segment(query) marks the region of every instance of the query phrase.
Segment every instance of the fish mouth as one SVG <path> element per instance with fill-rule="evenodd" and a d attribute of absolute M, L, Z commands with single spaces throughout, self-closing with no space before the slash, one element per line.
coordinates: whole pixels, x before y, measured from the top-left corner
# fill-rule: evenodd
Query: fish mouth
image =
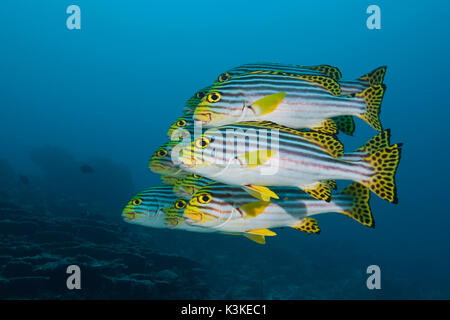
<path fill-rule="evenodd" d="M 148 216 L 148 214 L 137 212 L 131 209 L 127 208 L 125 208 L 122 213 L 122 216 L 126 222 L 134 221 L 135 220 Z"/>
<path fill-rule="evenodd" d="M 199 210 L 191 207 L 191 206 L 187 206 L 184 212 L 184 217 L 196 223 L 200 223 L 204 222 L 204 214 Z"/>
<path fill-rule="evenodd" d="M 193 117 L 194 121 L 200 121 L 203 123 L 201 124 L 206 124 L 212 121 L 212 117 L 210 112 L 195 112 Z"/>

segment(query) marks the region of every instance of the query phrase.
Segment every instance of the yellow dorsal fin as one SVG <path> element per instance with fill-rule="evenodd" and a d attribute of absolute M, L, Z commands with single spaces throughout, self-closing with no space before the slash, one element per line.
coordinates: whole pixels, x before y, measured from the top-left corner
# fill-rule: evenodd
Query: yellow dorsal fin
<path fill-rule="evenodd" d="M 270 201 L 271 198 L 279 199 L 279 197 L 272 191 L 268 188 L 263 186 L 248 185 L 244 186 L 243 185 L 244 191 L 245 190 L 254 197 L 263 201 Z"/>
<path fill-rule="evenodd" d="M 340 86 L 338 82 L 332 78 L 326 76 L 316 75 L 297 75 L 296 77 L 302 80 L 310 82 L 316 84 L 316 85 L 325 89 L 333 95 L 336 96 L 340 96 L 341 94 L 341 90 Z"/>
<path fill-rule="evenodd" d="M 336 158 L 341 157 L 344 153 L 344 147 L 342 143 L 338 140 L 336 136 L 318 132 L 312 131 L 302 131 L 290 128 L 268 121 L 245 121 L 238 124 L 240 126 L 250 126 L 252 127 L 257 126 L 266 128 L 271 129 L 276 129 L 282 132 L 293 134 L 301 137 L 320 147 L 332 156 Z"/>
<path fill-rule="evenodd" d="M 285 92 L 280 92 L 278 93 L 272 94 L 260 99 L 248 106 L 248 108 L 252 109 L 255 114 L 258 115 L 265 115 L 270 113 L 275 110 L 282 101 L 285 98 L 286 94 Z"/>
<path fill-rule="evenodd" d="M 264 149 L 265 150 L 258 150 L 246 153 L 245 154 L 238 157 L 239 158 L 243 160 L 244 160 L 247 165 L 247 167 L 251 168 L 256 167 L 263 164 L 269 160 L 274 156 L 275 156 L 277 151 Z"/>
<path fill-rule="evenodd" d="M 299 187 L 304 191 L 316 199 L 323 200 L 327 201 L 328 203 L 331 199 L 331 188 L 330 184 L 322 182 L 316 182 L 311 184 Z"/>
<path fill-rule="evenodd" d="M 321 73 L 334 79 L 335 80 L 340 80 L 342 77 L 342 75 L 339 69 L 339 68 L 333 66 L 327 65 L 317 65 L 315 66 L 302 66 L 302 68 L 306 69 L 315 70 Z"/>
<path fill-rule="evenodd" d="M 303 232 L 310 233 L 319 234 L 321 230 L 320 229 L 317 220 L 313 218 L 304 218 L 302 221 L 290 227 Z"/>
<path fill-rule="evenodd" d="M 311 128 L 312 130 L 327 134 L 337 134 L 338 132 L 338 128 L 336 124 L 333 120 L 329 119 L 327 119 L 318 125 Z"/>
<path fill-rule="evenodd" d="M 245 237 L 259 244 L 265 244 L 265 237 L 262 235 L 246 234 L 244 234 Z"/>
<path fill-rule="evenodd" d="M 270 201 L 258 201 L 250 203 L 244 205 L 240 207 L 241 210 L 247 214 L 244 218 L 250 218 L 255 217 L 264 212 L 266 208 L 270 203 Z"/>
<path fill-rule="evenodd" d="M 265 236 L 275 236 L 276 234 L 276 233 L 268 229 L 256 229 L 254 230 L 244 231 L 248 234 L 253 234 Z"/>

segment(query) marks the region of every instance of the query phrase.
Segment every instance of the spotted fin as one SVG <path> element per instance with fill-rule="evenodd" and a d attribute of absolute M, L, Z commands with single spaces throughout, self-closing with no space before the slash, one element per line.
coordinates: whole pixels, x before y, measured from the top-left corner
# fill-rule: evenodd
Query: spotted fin
<path fill-rule="evenodd" d="M 257 115 L 265 115 L 270 113 L 275 110 L 282 101 L 285 98 L 286 94 L 285 92 L 281 92 L 273 94 L 272 94 L 258 100 L 249 106 L 247 107 L 250 108 Z"/>
<path fill-rule="evenodd" d="M 341 94 L 341 88 L 338 82 L 330 77 L 317 75 L 297 75 L 296 77 L 299 79 L 313 83 L 320 87 L 325 89 L 330 93 L 335 96 L 340 96 Z"/>
<path fill-rule="evenodd" d="M 271 198 L 279 199 L 279 197 L 273 191 L 268 188 L 263 186 L 247 185 L 243 186 L 244 190 L 254 197 L 263 201 L 270 201 Z"/>
<path fill-rule="evenodd" d="M 370 86 L 379 85 L 383 84 L 384 78 L 386 72 L 387 66 L 382 66 L 358 78 L 359 81 L 367 83 Z"/>
<path fill-rule="evenodd" d="M 265 237 L 264 235 L 248 234 L 244 234 L 245 237 L 259 244 L 265 244 Z"/>
<path fill-rule="evenodd" d="M 320 200 L 324 200 L 328 202 L 330 202 L 331 198 L 331 186 L 328 184 L 321 182 L 316 182 L 310 185 L 302 186 L 299 188 L 303 190 L 303 191 L 310 195 L 314 198 Z"/>
<path fill-rule="evenodd" d="M 322 182 L 325 184 L 329 185 L 329 187 L 333 190 L 337 190 L 337 184 L 335 180 L 323 180 Z"/>
<path fill-rule="evenodd" d="M 373 154 L 362 160 L 370 165 L 374 171 L 374 173 L 369 179 L 359 182 L 364 186 L 368 188 L 381 198 L 393 203 L 397 203 L 398 201 L 396 192 L 395 175 L 401 156 L 401 148 L 402 144 L 396 144 L 377 151 Z"/>
<path fill-rule="evenodd" d="M 355 129 L 355 125 L 354 120 L 352 116 L 340 116 L 332 118 L 336 124 L 338 128 L 338 130 L 342 132 L 347 135 L 352 136 L 354 132 Z"/>
<path fill-rule="evenodd" d="M 307 69 L 314 70 L 319 72 L 334 79 L 335 80 L 340 80 L 342 77 L 342 75 L 339 69 L 339 68 L 333 66 L 327 65 L 317 65 L 315 66 L 302 66 L 302 68 Z"/>
<path fill-rule="evenodd" d="M 238 157 L 238 159 L 243 160 L 247 166 L 247 167 L 252 168 L 259 166 L 265 163 L 270 160 L 273 156 L 275 156 L 277 152 L 274 150 L 270 150 L 263 149 L 265 150 L 258 150 L 246 153 L 245 154 Z"/>
<path fill-rule="evenodd" d="M 264 212 L 267 207 L 270 203 L 270 201 L 257 201 L 255 202 L 249 203 L 242 206 L 237 209 L 247 214 L 243 217 L 245 218 L 251 218 L 255 217 Z"/>
<path fill-rule="evenodd" d="M 311 131 L 309 132 L 300 132 L 300 135 L 322 148 L 329 154 L 335 158 L 341 157 L 344 153 L 344 147 L 342 143 L 335 136 L 327 134 L 316 132 Z"/>
<path fill-rule="evenodd" d="M 330 119 L 327 119 L 325 120 L 317 126 L 311 128 L 312 130 L 323 133 L 328 134 L 337 134 L 338 132 L 338 127 L 334 121 Z"/>
<path fill-rule="evenodd" d="M 275 236 L 276 234 L 276 233 L 268 229 L 258 229 L 254 230 L 244 231 L 248 234 L 252 234 L 266 236 Z"/>
<path fill-rule="evenodd" d="M 369 205 L 370 195 L 370 191 L 359 183 L 354 182 L 341 192 L 340 191 L 339 195 L 349 195 L 352 199 L 352 204 L 350 209 L 341 211 L 341 213 L 353 219 L 366 226 L 374 228 L 375 226 L 375 222 L 371 212 L 370 203 Z"/>
<path fill-rule="evenodd" d="M 313 218 L 304 218 L 302 221 L 290 227 L 292 228 L 306 233 L 313 234 L 320 234 L 321 231 L 318 224 L 317 220 Z"/>
<path fill-rule="evenodd" d="M 383 85 L 377 85 L 367 88 L 363 92 L 355 94 L 354 96 L 358 97 L 363 99 L 366 105 L 366 110 L 361 114 L 355 115 L 365 121 L 375 129 L 375 130 L 382 131 L 382 126 L 379 118 L 379 114 L 381 110 L 381 105 L 386 87 L 383 83 Z"/>
<path fill-rule="evenodd" d="M 363 152 L 369 155 L 379 150 L 389 146 L 390 144 L 390 129 L 386 129 L 375 136 L 362 146 L 355 151 L 358 152 Z"/>

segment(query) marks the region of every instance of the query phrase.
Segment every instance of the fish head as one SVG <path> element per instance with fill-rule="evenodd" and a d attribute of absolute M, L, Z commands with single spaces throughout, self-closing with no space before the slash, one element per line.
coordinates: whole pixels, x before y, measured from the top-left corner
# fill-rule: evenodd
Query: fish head
<path fill-rule="evenodd" d="M 215 86 L 208 92 L 195 109 L 193 116 L 194 121 L 201 121 L 202 125 L 206 127 L 214 127 L 243 121 L 245 115 L 246 107 L 242 92 L 238 89 L 232 88 L 226 88 L 221 86 L 217 88 Z"/>
<path fill-rule="evenodd" d="M 161 210 L 164 215 L 164 218 L 165 222 L 168 227 L 175 227 L 181 225 L 184 221 L 185 219 L 183 215 L 185 209 L 188 201 L 182 198 L 179 198 L 169 206 Z"/>
<path fill-rule="evenodd" d="M 219 170 L 227 165 L 227 161 L 233 156 L 228 151 L 226 140 L 226 136 L 223 135 L 223 131 L 218 128 L 214 128 L 206 131 L 197 137 L 191 142 L 185 145 L 180 154 L 180 167 L 190 172 L 207 177 L 210 177 Z"/>
<path fill-rule="evenodd" d="M 162 209 L 170 205 L 176 198 L 172 191 L 171 186 L 162 186 L 160 187 L 155 187 L 147 189 L 138 194 L 131 199 L 122 211 L 122 216 L 125 222 L 129 223 L 142 225 L 147 227 L 162 228 L 166 227 L 164 216 Z"/>
<path fill-rule="evenodd" d="M 184 113 L 193 112 L 197 106 L 205 96 L 211 88 L 211 86 L 208 86 L 198 91 L 187 101 L 183 110 Z"/>
<path fill-rule="evenodd" d="M 231 203 L 228 202 L 224 199 L 214 193 L 214 192 L 208 187 L 216 183 L 212 183 L 196 192 L 187 205 L 184 211 L 184 217 L 189 224 L 194 225 L 201 225 L 207 227 L 218 227 L 227 222 L 235 210 Z"/>
<path fill-rule="evenodd" d="M 181 177 L 187 175 L 179 166 L 179 161 L 177 151 L 181 146 L 177 147 L 179 143 L 178 141 L 171 141 L 164 144 L 154 152 L 149 162 L 149 167 L 152 172 L 163 175 L 175 177 Z"/>
<path fill-rule="evenodd" d="M 193 133 L 194 126 L 193 111 L 191 111 L 178 118 L 169 128 L 168 133 L 169 140 L 176 141 L 185 139 L 189 140 Z"/>

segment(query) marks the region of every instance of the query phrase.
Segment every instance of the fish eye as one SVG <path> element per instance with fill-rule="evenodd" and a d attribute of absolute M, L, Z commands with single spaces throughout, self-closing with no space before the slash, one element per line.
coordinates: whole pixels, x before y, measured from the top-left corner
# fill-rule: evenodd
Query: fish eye
<path fill-rule="evenodd" d="M 142 204 L 142 199 L 138 198 L 136 199 L 135 199 L 132 201 L 132 205 L 137 206 L 141 204 Z"/>
<path fill-rule="evenodd" d="M 200 91 L 196 93 L 196 98 L 201 99 L 205 96 L 205 92 L 201 91 Z"/>
<path fill-rule="evenodd" d="M 210 202 L 212 198 L 211 195 L 207 194 L 202 194 L 197 197 L 199 202 L 203 204 L 206 204 Z"/>
<path fill-rule="evenodd" d="M 185 208 L 186 204 L 187 203 L 183 200 L 178 200 L 175 204 L 175 208 L 177 209 L 181 209 Z"/>
<path fill-rule="evenodd" d="M 218 81 L 220 82 L 224 82 L 230 79 L 230 75 L 228 73 L 224 73 L 222 74 L 218 77 Z"/>
<path fill-rule="evenodd" d="M 165 149 L 161 149 L 157 151 L 157 156 L 159 157 L 163 157 L 167 155 L 167 151 Z"/>
<path fill-rule="evenodd" d="M 176 122 L 176 124 L 178 127 L 182 127 L 186 126 L 186 121 L 184 120 L 180 120 Z"/>
<path fill-rule="evenodd" d="M 211 93 L 207 96 L 207 100 L 211 103 L 215 103 L 219 101 L 220 101 L 221 97 L 222 96 L 218 93 L 214 92 L 215 93 Z"/>
<path fill-rule="evenodd" d="M 197 139 L 195 144 L 197 148 L 201 148 L 203 149 L 207 147 L 209 145 L 210 141 L 208 138 L 204 137 L 199 137 L 201 138 Z"/>

